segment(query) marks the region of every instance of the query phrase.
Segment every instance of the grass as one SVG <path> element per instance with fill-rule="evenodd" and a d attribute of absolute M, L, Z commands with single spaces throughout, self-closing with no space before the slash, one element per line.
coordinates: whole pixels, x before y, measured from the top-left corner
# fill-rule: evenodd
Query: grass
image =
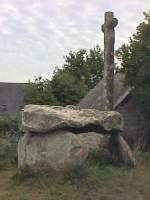
<path fill-rule="evenodd" d="M 61 176 L 57 173 L 53 171 L 34 173 L 29 169 L 27 167 L 23 170 L 18 170 L 16 166 L 16 152 L 14 147 L 16 147 L 14 141 L 6 140 L 6 143 L 0 144 L 0 152 L 2 148 L 2 152 L 0 154 L 0 162 L 3 167 L 1 168 L 0 173 L 0 200 L 135 200 L 150 200 L 150 189 L 149 191 L 150 183 L 150 153 L 138 153 L 138 164 L 136 168 L 127 167 L 113 163 L 107 151 L 95 152 L 91 152 L 90 156 L 84 166 L 67 171 Z M 10 160 L 7 158 L 11 158 Z"/>
<path fill-rule="evenodd" d="M 1 141 L 0 146 L 0 170 L 1 170 L 12 167 L 13 166 L 17 166 L 17 143 L 13 137 L 9 137 L 6 139 L 7 138 L 2 138 L 0 141 Z"/>

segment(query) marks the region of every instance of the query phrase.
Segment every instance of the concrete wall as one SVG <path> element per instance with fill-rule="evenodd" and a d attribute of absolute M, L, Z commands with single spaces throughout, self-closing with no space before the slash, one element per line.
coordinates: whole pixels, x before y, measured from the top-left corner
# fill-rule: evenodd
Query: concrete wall
<path fill-rule="evenodd" d="M 12 117 L 16 118 L 15 117 L 19 116 L 20 111 L 24 104 L 24 98 L 23 85 L 25 84 L 13 83 L 0 83 L 0 114 L 5 113 L 9 113 Z"/>

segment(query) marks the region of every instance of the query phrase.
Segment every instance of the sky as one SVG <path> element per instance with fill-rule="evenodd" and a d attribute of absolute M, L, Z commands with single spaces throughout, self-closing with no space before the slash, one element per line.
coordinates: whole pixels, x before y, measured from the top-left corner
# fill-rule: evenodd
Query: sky
<path fill-rule="evenodd" d="M 89 49 L 94 47 L 99 44 L 103 51 L 103 34 L 101 31 L 101 26 L 104 21 L 104 13 L 107 11 L 113 11 L 115 16 L 120 21 L 116 29 L 116 37 L 115 50 L 124 43 L 128 43 L 129 39 L 136 30 L 137 25 L 144 20 L 143 11 L 149 11 L 150 7 L 150 0 L 0 0 L 0 82 L 26 82 L 29 80 L 33 80 L 34 76 L 42 76 L 50 79 L 56 66 L 61 67 L 64 62 L 64 56 L 68 54 L 70 50 L 76 51 L 81 48 Z"/>

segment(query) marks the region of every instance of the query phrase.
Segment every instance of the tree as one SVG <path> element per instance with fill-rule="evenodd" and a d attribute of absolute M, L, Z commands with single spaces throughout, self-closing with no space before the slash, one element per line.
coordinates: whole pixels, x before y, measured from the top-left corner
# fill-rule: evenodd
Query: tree
<path fill-rule="evenodd" d="M 27 85 L 26 85 L 24 89 L 25 93 L 25 103 L 28 104 L 44 104 L 53 105 L 57 103 L 52 93 L 51 82 L 50 80 L 46 79 L 44 80 L 40 75 L 39 77 L 35 77 L 34 81 L 29 81 Z"/>
<path fill-rule="evenodd" d="M 87 91 L 87 87 L 84 82 L 85 81 L 79 80 L 77 80 L 74 76 L 63 70 L 59 69 L 53 77 L 52 82 L 52 88 L 53 94 L 57 100 L 58 104 L 63 106 L 68 105 L 79 103 L 77 102 L 85 95 Z"/>
<path fill-rule="evenodd" d="M 120 61 L 122 66 L 121 71 L 125 73 L 126 77 L 126 83 L 134 88 L 134 91 L 133 91 L 135 95 L 140 101 L 144 106 L 146 111 L 150 114 L 150 61 L 150 14 L 148 13 L 144 13 L 145 17 L 145 21 L 140 24 L 137 28 L 137 32 L 133 35 L 130 41 L 129 45 L 122 45 L 122 46 L 116 53 L 117 56 Z"/>
<path fill-rule="evenodd" d="M 90 49 L 88 53 L 85 49 L 80 49 L 76 52 L 74 52 L 70 51 L 69 56 L 68 54 L 65 58 L 65 63 L 63 66 L 64 71 L 67 72 L 73 76 L 78 80 L 84 80 L 84 81 L 88 88 L 88 90 L 94 87 L 99 81 L 102 77 L 103 65 L 103 53 L 98 45 L 93 49 Z"/>
<path fill-rule="evenodd" d="M 52 78 L 52 87 L 53 93 L 58 102 L 62 105 L 73 104 L 77 104 L 85 95 L 89 90 L 95 86 L 102 77 L 103 61 L 103 57 L 102 52 L 99 46 L 96 46 L 96 48 L 92 49 L 90 49 L 88 53 L 85 49 L 79 49 L 78 51 L 74 52 L 70 51 L 69 53 L 70 54 L 65 57 L 65 62 L 62 68 L 63 69 L 56 69 Z"/>
<path fill-rule="evenodd" d="M 45 79 L 41 77 L 36 77 L 33 82 L 29 81 L 28 85 L 25 90 L 25 102 L 28 103 L 39 104 L 60 105 L 77 104 L 86 94 L 91 88 L 93 88 L 102 77 L 103 61 L 103 57 L 102 52 L 99 46 L 96 46 L 95 48 L 88 51 L 84 49 L 80 49 L 76 52 L 70 51 L 68 55 L 65 57 L 65 61 L 61 69 L 56 68 L 54 72 L 51 80 Z"/>
<path fill-rule="evenodd" d="M 89 78 L 88 85 L 89 89 L 91 89 L 102 79 L 103 75 L 103 68 L 104 62 L 103 57 L 103 53 L 98 45 L 93 49 L 90 49 L 88 56 L 87 54 L 87 58 L 86 62 L 89 69 Z"/>

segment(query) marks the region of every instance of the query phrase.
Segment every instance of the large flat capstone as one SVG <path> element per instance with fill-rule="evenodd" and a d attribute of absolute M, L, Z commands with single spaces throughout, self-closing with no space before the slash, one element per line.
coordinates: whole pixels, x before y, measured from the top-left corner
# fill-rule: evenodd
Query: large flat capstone
<path fill-rule="evenodd" d="M 72 128 L 76 129 L 83 128 L 87 126 L 95 126 L 105 130 L 106 131 L 110 131 L 114 129 L 121 130 L 123 130 L 123 119 L 120 113 L 119 113 L 115 111 L 100 111 L 93 109 L 81 109 L 77 107 L 64 107 L 56 106 L 34 105 L 27 105 L 22 112 L 22 125 L 25 130 L 36 133 L 45 133 L 49 132 L 49 133 L 59 129 L 68 128 Z"/>

